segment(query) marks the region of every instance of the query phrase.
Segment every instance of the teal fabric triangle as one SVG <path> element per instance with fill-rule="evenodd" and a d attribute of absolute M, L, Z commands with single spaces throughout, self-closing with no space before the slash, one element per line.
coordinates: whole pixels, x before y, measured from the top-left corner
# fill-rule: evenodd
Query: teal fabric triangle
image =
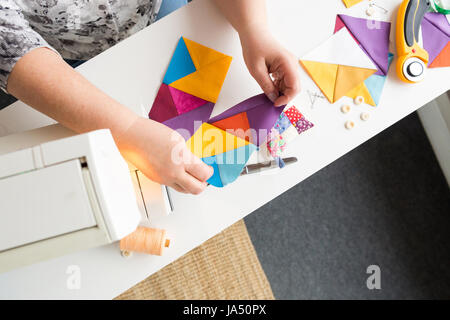
<path fill-rule="evenodd" d="M 240 175 L 243 169 L 248 161 L 250 157 L 257 148 L 254 144 L 249 144 L 239 148 L 217 155 L 216 156 L 217 163 L 221 180 L 224 186 L 235 181 Z"/>
<path fill-rule="evenodd" d="M 379 104 L 386 79 L 386 76 L 374 75 L 373 75 L 364 81 L 366 86 L 376 105 L 378 105 Z"/>
<path fill-rule="evenodd" d="M 382 93 L 385 83 L 387 76 L 376 75 L 372 75 L 367 79 L 364 82 L 366 86 L 376 105 L 378 105 L 380 101 Z M 393 58 L 393 54 L 389 53 L 389 67 L 392 62 Z"/>
<path fill-rule="evenodd" d="M 207 183 L 216 187 L 220 188 L 224 186 L 221 180 L 221 178 L 219 172 L 219 168 L 218 168 L 216 156 L 210 156 L 212 157 L 207 157 L 200 159 L 205 163 L 213 167 L 214 171 L 213 175 L 207 180 Z"/>
<path fill-rule="evenodd" d="M 166 73 L 162 82 L 168 85 L 175 81 L 180 79 L 196 71 L 196 69 L 183 38 L 180 38 Z"/>

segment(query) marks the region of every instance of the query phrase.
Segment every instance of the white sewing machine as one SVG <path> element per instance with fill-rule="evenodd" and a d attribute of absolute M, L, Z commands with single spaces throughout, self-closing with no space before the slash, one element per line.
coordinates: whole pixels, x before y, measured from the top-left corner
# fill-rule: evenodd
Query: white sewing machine
<path fill-rule="evenodd" d="M 165 215 L 171 207 L 167 189 L 148 180 L 136 169 L 129 167 L 118 151 L 109 130 L 100 130 L 78 135 L 58 124 L 0 138 L 0 272 L 72 252 L 117 241 L 134 231 L 139 224 L 148 224 L 148 210 L 162 211 Z"/>

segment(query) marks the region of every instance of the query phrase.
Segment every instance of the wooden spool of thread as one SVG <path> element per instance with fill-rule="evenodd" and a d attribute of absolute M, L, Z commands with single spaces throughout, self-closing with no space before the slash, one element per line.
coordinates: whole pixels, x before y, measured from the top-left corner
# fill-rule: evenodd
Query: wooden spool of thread
<path fill-rule="evenodd" d="M 137 252 L 144 253 L 152 255 L 157 255 L 161 256 L 165 247 L 169 247 L 170 243 L 170 240 L 166 238 L 166 231 L 162 229 L 158 229 L 142 227 L 138 227 L 134 232 L 124 238 L 120 242 L 120 249 L 125 256 L 129 256 L 129 252 Z"/>

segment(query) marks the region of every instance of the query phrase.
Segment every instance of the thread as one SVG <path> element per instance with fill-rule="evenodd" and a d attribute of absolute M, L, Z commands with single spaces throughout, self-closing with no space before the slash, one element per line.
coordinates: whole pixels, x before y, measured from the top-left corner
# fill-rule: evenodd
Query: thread
<path fill-rule="evenodd" d="M 164 248 L 170 246 L 170 240 L 166 238 L 166 231 L 162 229 L 158 229 L 142 227 L 139 226 L 134 232 L 124 238 L 120 242 L 120 250 L 123 252 L 137 252 L 144 253 L 152 255 L 157 255 L 161 256 Z"/>

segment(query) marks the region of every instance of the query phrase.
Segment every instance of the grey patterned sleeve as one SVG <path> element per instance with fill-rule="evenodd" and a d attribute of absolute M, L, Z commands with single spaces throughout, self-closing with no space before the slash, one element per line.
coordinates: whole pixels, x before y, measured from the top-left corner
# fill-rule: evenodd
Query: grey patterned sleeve
<path fill-rule="evenodd" d="M 14 0 L 1 0 L 0 3 L 0 88 L 6 92 L 6 88 L 9 75 L 15 65 L 20 58 L 33 49 L 41 47 L 46 47 L 53 49 L 40 35 L 31 28 L 28 22 L 24 17 L 19 6 L 18 6 Z"/>

